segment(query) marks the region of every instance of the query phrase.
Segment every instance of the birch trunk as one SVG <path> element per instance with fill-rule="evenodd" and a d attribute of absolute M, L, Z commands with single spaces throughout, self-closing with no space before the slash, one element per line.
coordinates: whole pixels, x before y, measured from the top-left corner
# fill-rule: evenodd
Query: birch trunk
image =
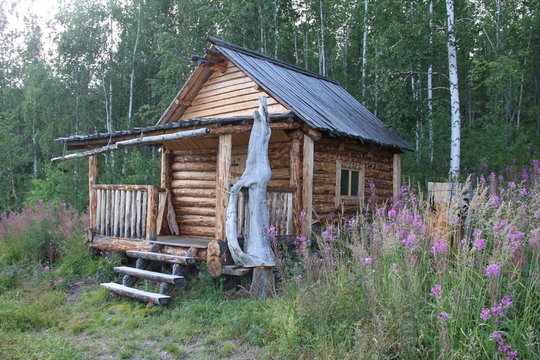
<path fill-rule="evenodd" d="M 458 80 L 457 55 L 455 31 L 454 8 L 454 0 L 446 0 L 446 4 L 448 25 L 448 40 L 447 44 L 448 50 L 449 76 L 451 111 L 451 152 L 449 176 L 452 181 L 457 179 L 459 177 L 460 169 L 460 129 L 461 125 Z"/>
<path fill-rule="evenodd" d="M 320 75 L 325 76 L 326 76 L 326 64 L 325 51 L 325 47 L 324 36 L 325 38 L 324 29 L 324 21 L 323 4 L 322 0 L 320 0 L 320 31 L 319 54 L 319 71 Z"/>
<path fill-rule="evenodd" d="M 271 133 L 267 105 L 267 100 L 265 96 L 261 96 L 259 109 L 255 113 L 253 126 L 250 137 L 245 171 L 237 183 L 231 189 L 227 208 L 226 223 L 226 234 L 228 245 L 235 263 L 246 267 L 275 266 L 275 257 L 268 238 L 267 229 L 269 225 L 268 212 L 266 198 L 267 186 L 271 176 L 271 170 L 268 155 L 268 144 Z M 237 236 L 237 212 L 238 194 L 243 187 L 248 189 L 249 230 L 244 243 L 244 251 L 240 248 Z"/>
<path fill-rule="evenodd" d="M 433 130 L 433 87 L 432 83 L 433 75 L 433 65 L 429 63 L 427 78 L 427 93 L 428 115 L 429 151 L 429 159 L 430 163 L 433 163 L 434 155 Z M 430 5 L 429 10 L 430 14 L 429 23 L 430 32 L 429 37 L 429 44 L 431 53 L 433 53 L 433 1 L 430 1 Z"/>
<path fill-rule="evenodd" d="M 128 125 L 131 129 L 132 125 L 131 120 L 132 120 L 133 98 L 134 88 L 135 66 L 136 55 L 137 51 L 140 34 L 141 7 L 141 0 L 140 0 L 138 7 L 138 14 L 137 25 L 136 36 L 132 54 L 132 69 L 130 77 L 130 88 L 129 97 L 128 120 Z"/>
<path fill-rule="evenodd" d="M 366 86 L 365 82 L 366 76 L 367 53 L 367 43 L 368 21 L 368 0 L 364 0 L 364 30 L 363 35 L 362 58 L 362 70 L 361 68 L 362 73 L 361 78 L 362 76 L 362 100 L 365 101 Z"/>

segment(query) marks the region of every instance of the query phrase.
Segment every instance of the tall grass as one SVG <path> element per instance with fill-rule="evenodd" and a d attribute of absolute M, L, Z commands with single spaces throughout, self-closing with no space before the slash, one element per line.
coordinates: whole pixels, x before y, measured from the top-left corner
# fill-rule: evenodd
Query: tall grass
<path fill-rule="evenodd" d="M 403 186 L 400 202 L 379 207 L 363 215 L 328 219 L 321 235 L 309 240 L 299 237 L 295 243 L 297 259 L 294 274 L 287 283 L 283 297 L 273 302 L 270 310 L 275 338 L 272 345 L 282 357 L 291 357 L 333 359 L 374 359 L 383 358 L 406 359 L 478 359 L 482 358 L 521 359 L 540 358 L 540 260 L 540 165 L 535 161 L 530 168 L 521 171 L 519 181 L 506 181 L 503 177 L 492 174 L 488 179 L 480 178 L 466 212 L 461 208 L 450 208 L 449 231 L 443 232 L 435 228 L 428 215 L 429 204 L 413 189 Z"/>

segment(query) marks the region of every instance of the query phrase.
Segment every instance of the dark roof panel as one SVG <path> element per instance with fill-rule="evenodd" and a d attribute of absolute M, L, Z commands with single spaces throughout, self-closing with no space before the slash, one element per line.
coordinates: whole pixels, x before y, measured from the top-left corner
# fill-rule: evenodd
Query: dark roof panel
<path fill-rule="evenodd" d="M 406 142 L 387 128 L 378 118 L 333 80 L 241 47 L 210 37 L 211 42 L 218 46 L 220 51 L 236 65 L 248 75 L 266 91 L 290 108 L 293 112 L 314 129 L 355 138 L 405 150 L 413 150 Z"/>

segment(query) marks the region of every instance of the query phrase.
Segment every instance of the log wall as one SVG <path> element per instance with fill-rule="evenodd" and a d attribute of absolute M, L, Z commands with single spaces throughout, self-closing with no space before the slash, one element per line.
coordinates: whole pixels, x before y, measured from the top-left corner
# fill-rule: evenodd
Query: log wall
<path fill-rule="evenodd" d="M 336 206 L 337 161 L 341 160 L 345 169 L 347 163 L 362 164 L 364 168 L 364 197 L 367 201 L 371 193 L 370 184 L 375 184 L 376 188 L 375 193 L 377 202 L 389 200 L 393 194 L 393 154 L 390 150 L 378 149 L 339 139 L 322 138 L 315 143 L 313 189 L 313 209 L 316 216 L 321 217 L 325 216 L 332 212 L 336 212 L 342 210 Z M 351 212 L 357 209 L 359 205 L 351 203 L 344 205 L 344 212 Z"/>
<path fill-rule="evenodd" d="M 181 150 L 173 151 L 171 158 L 171 190 L 174 208 L 178 225 L 181 235 L 206 236 L 211 237 L 215 237 L 216 213 L 216 171 L 217 149 L 213 149 L 201 150 L 198 149 L 194 150 Z"/>
<path fill-rule="evenodd" d="M 216 117 L 253 115 L 253 112 L 258 109 L 259 103 L 259 96 L 265 93 L 268 97 L 268 110 L 270 114 L 277 113 L 287 113 L 290 111 L 280 104 L 268 94 L 258 87 L 256 83 L 247 76 L 238 68 L 229 61 L 226 72 L 222 73 L 216 70 L 204 84 L 196 96 L 192 101 L 190 106 L 185 110 L 178 120 L 202 117 L 209 118 Z"/>

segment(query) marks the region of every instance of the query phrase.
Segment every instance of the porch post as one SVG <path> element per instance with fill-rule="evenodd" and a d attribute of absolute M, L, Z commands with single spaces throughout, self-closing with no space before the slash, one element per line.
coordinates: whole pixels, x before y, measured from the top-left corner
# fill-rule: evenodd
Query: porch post
<path fill-rule="evenodd" d="M 302 209 L 305 213 L 305 233 L 301 235 L 308 237 L 311 235 L 313 210 L 312 201 L 313 188 L 314 148 L 314 139 L 307 134 L 304 134 L 303 155 L 303 179 L 302 196 Z"/>
<path fill-rule="evenodd" d="M 99 155 L 93 155 L 88 158 L 88 175 L 89 197 L 89 206 L 88 210 L 90 221 L 90 228 L 95 230 L 96 224 L 97 198 L 97 190 L 92 186 L 98 184 L 99 178 Z"/>
<path fill-rule="evenodd" d="M 217 159 L 216 196 L 216 215 L 215 238 L 220 240 L 227 241 L 226 236 L 226 220 L 225 222 L 230 186 L 230 169 L 232 154 L 232 134 L 219 135 L 219 145 Z"/>
<path fill-rule="evenodd" d="M 399 199 L 401 183 L 401 154 L 397 153 L 393 154 L 393 197 L 394 201 L 398 201 Z"/>

